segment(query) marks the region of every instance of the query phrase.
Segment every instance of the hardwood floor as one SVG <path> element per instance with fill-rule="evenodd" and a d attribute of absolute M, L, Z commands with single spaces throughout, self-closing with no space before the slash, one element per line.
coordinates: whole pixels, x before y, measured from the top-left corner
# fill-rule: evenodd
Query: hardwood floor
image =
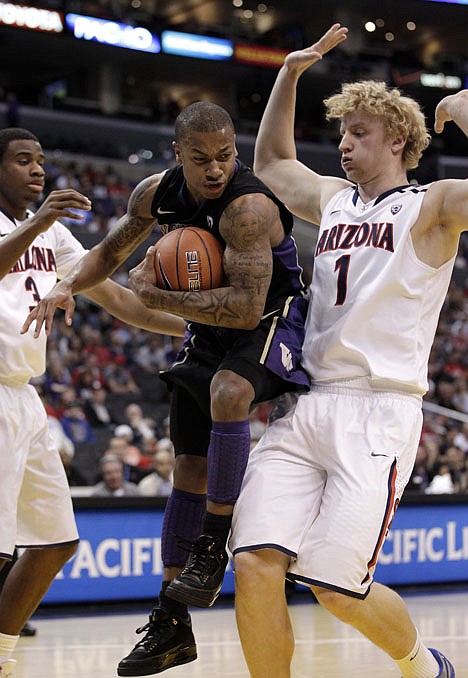
<path fill-rule="evenodd" d="M 18 662 L 14 678 L 115 678 L 117 662 L 129 651 L 136 641 L 135 629 L 145 623 L 149 607 L 142 607 L 141 612 L 134 611 L 123 614 L 114 607 L 112 612 L 107 608 L 101 613 L 86 606 L 63 614 L 40 609 L 32 621 L 37 630 L 37 637 L 20 639 L 15 655 Z M 398 678 L 398 670 L 386 656 L 356 632 L 335 619 L 317 605 L 306 602 L 307 594 L 300 594 L 290 607 L 291 615 L 296 633 L 296 647 L 292 678 Z M 199 657 L 197 661 L 165 672 L 168 678 L 248 678 L 248 673 L 242 654 L 237 634 L 233 606 L 217 603 L 213 609 L 192 611 L 192 620 L 197 641 Z M 405 595 L 405 599 L 426 643 L 443 651 L 455 665 L 457 678 L 468 678 L 468 592 L 459 592 Z"/>

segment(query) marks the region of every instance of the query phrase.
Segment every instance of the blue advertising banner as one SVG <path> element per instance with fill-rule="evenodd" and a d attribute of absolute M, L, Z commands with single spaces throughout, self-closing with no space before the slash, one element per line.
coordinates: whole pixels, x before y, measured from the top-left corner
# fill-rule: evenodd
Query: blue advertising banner
<path fill-rule="evenodd" d="M 143 510 L 126 508 L 121 510 L 107 509 L 76 511 L 76 519 L 81 539 L 77 553 L 67 564 L 56 578 L 42 602 L 47 603 L 84 602 L 115 600 L 134 600 L 151 598 L 157 595 L 161 587 L 163 568 L 161 557 L 161 535 L 163 510 Z M 234 578 L 230 566 L 224 581 L 222 592 L 231 594 L 234 590 Z"/>
<path fill-rule="evenodd" d="M 399 507 L 380 556 L 374 579 L 383 583 L 398 585 L 464 581 L 468 581 L 468 504 L 456 505 L 404 506 Z"/>
<path fill-rule="evenodd" d="M 162 579 L 161 536 L 163 509 L 146 508 L 142 509 L 125 507 L 75 511 L 81 540 L 77 554 L 56 578 L 44 599 L 43 603 L 86 602 L 113 600 L 134 600 L 152 598 L 159 592 Z M 464 581 L 468 581 L 468 504 L 404 506 L 399 507 L 380 556 L 375 576 L 376 580 L 389 585 L 421 584 Z M 222 593 L 234 593 L 234 577 L 230 566 L 225 578 Z"/>

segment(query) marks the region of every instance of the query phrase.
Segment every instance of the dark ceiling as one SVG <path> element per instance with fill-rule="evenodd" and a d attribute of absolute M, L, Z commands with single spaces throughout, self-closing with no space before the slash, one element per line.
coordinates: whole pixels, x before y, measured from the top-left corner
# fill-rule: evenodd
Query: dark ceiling
<path fill-rule="evenodd" d="M 224 35 L 238 41 L 249 41 L 291 50 L 314 42 L 335 20 L 351 28 L 348 40 L 323 62 L 324 70 L 315 70 L 317 99 L 345 78 L 380 75 L 379 64 L 385 64 L 381 77 L 385 79 L 390 71 L 395 84 L 406 85 L 412 74 L 422 69 L 433 73 L 444 72 L 465 78 L 468 70 L 468 6 L 422 0 L 267 0 L 233 0 L 210 0 L 51 0 L 21 0 L 23 4 L 32 4 L 103 16 L 107 13 L 139 25 L 148 25 L 154 32 L 170 27 L 180 30 Z M 256 119 L 261 112 L 275 74 L 273 70 L 237 66 L 224 62 L 220 64 L 193 59 L 144 54 L 130 50 L 104 46 L 63 36 L 42 35 L 31 31 L 0 27 L 0 88 L 15 90 L 23 102 L 32 104 L 45 84 L 68 77 L 74 97 L 91 98 L 99 85 L 103 64 L 110 63 L 118 70 L 125 88 L 121 95 L 127 100 L 142 98 L 150 90 L 155 97 L 165 90 L 185 103 L 193 97 L 223 95 L 222 105 Z M 432 106 L 432 99 L 441 98 L 438 92 L 418 92 Z M 366 32 L 364 25 L 369 19 L 379 24 L 373 33 Z M 253 93 L 260 93 L 256 110 L 248 97 Z M 307 116 L 316 116 L 311 103 Z M 202 84 L 205 91 L 196 91 Z"/>

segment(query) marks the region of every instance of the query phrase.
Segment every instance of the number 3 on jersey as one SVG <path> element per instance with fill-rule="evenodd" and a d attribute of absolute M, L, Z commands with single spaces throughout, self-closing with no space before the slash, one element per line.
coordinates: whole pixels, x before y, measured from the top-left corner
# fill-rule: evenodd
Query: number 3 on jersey
<path fill-rule="evenodd" d="M 29 306 L 29 311 L 33 310 L 34 307 L 38 304 L 41 299 L 40 295 L 35 282 L 33 278 L 30 275 L 25 282 L 25 289 L 30 292 L 32 292 L 32 297 L 36 304 Z"/>

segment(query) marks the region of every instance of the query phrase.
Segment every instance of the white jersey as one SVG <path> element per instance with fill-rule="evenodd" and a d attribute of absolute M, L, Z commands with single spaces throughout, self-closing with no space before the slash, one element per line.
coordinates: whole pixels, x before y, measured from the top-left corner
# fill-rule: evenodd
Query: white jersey
<path fill-rule="evenodd" d="M 56 221 L 47 231 L 39 235 L 31 244 L 12 269 L 0 282 L 0 382 L 12 385 L 27 383 L 32 377 L 41 375 L 45 370 L 46 338 L 44 327 L 36 340 L 33 335 L 35 327 L 34 322 L 26 335 L 21 335 L 20 331 L 29 312 L 51 289 L 59 278 L 61 278 L 79 261 L 86 251 L 65 226 Z M 13 231 L 21 222 L 14 222 L 0 211 L 0 238 Z M 32 216 L 33 212 L 28 212 L 28 217 Z"/>
<path fill-rule="evenodd" d="M 406 186 L 391 190 L 365 205 L 360 199 L 357 189 L 350 187 L 338 192 L 327 204 L 323 214 L 315 255 L 310 307 L 306 323 L 306 337 L 303 347 L 302 363 L 314 381 L 319 382 L 367 378 L 373 388 L 396 390 L 422 395 L 428 390 L 427 365 L 438 322 L 440 311 L 447 293 L 455 258 L 436 269 L 419 260 L 414 249 L 410 232 L 419 214 L 422 202 L 429 186 Z"/>

